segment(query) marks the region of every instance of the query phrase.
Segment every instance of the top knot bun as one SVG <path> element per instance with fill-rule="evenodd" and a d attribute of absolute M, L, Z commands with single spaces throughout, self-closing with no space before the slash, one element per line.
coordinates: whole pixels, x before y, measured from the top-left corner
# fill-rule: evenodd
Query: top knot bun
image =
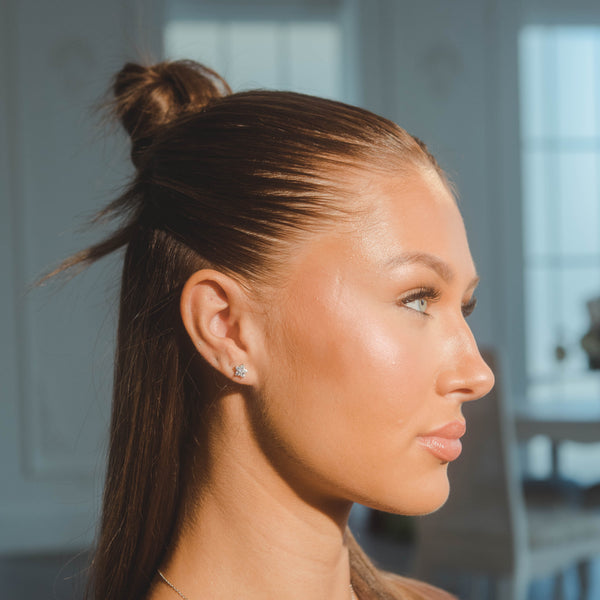
<path fill-rule="evenodd" d="M 188 112 L 194 112 L 200 110 L 213 100 L 231 93 L 229 86 L 217 73 L 198 63 L 188 60 L 162 62 L 148 67 L 133 63 L 127 63 L 115 77 L 113 88 L 116 104 L 116 113 L 132 140 L 132 161 L 138 167 L 144 151 L 149 145 L 157 128 Z"/>

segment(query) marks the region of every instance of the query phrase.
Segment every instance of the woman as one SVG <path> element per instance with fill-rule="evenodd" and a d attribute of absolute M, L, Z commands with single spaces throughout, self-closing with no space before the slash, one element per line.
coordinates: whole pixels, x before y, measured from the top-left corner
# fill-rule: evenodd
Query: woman
<path fill-rule="evenodd" d="M 102 214 L 122 219 L 114 235 L 67 261 L 60 269 L 89 263 L 125 247 L 109 460 L 99 541 L 92 569 L 92 597 L 99 599 L 191 600 L 237 598 L 334 600 L 449 597 L 446 593 L 422 583 L 378 572 L 361 551 L 345 525 L 353 502 L 405 515 L 425 514 L 442 506 L 448 494 L 447 463 L 458 456 L 464 427 L 460 406 L 487 393 L 494 382 L 464 319 L 472 310 L 477 279 L 459 212 L 445 176 L 423 144 L 392 123 L 359 108 L 295 93 L 259 91 L 233 94 L 219 75 L 196 63 L 181 61 L 146 67 L 128 63 L 115 78 L 116 111 L 132 140 L 133 182 Z"/>

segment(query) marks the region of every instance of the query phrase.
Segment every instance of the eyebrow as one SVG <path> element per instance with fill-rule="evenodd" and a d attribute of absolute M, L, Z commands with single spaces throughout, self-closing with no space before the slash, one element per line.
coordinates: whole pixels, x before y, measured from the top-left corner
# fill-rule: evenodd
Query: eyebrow
<path fill-rule="evenodd" d="M 404 266 L 408 264 L 421 264 L 436 272 L 446 283 L 450 283 L 453 279 L 455 274 L 452 268 L 445 262 L 436 256 L 432 254 L 421 252 L 406 252 L 394 256 L 386 262 L 386 267 L 392 269 Z M 480 280 L 479 276 L 476 275 L 470 283 L 467 289 L 472 289 L 476 287 Z"/>

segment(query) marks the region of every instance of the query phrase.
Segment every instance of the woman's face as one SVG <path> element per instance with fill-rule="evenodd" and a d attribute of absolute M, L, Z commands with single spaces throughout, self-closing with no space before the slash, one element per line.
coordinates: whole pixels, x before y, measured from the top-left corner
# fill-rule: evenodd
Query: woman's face
<path fill-rule="evenodd" d="M 269 459 L 296 492 L 316 502 L 354 501 L 379 509 L 405 514 L 424 514 L 442 506 L 448 495 L 447 463 L 459 453 L 463 421 L 462 403 L 484 396 L 493 386 L 493 375 L 480 356 L 465 317 L 471 309 L 477 278 L 459 211 L 454 200 L 436 174 L 416 171 L 413 177 L 377 177 L 359 193 L 367 212 L 353 227 L 341 226 L 304 244 L 289 266 L 284 290 L 269 315 L 269 338 L 259 367 L 264 383 L 258 393 L 257 434 Z"/>

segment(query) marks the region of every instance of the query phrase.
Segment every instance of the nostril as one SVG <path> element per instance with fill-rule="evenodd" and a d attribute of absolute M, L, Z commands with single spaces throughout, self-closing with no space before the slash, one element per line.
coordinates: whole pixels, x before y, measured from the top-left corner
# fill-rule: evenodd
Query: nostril
<path fill-rule="evenodd" d="M 466 395 L 476 395 L 477 393 L 475 389 L 466 387 L 464 388 L 458 389 L 454 391 L 454 393 Z"/>

